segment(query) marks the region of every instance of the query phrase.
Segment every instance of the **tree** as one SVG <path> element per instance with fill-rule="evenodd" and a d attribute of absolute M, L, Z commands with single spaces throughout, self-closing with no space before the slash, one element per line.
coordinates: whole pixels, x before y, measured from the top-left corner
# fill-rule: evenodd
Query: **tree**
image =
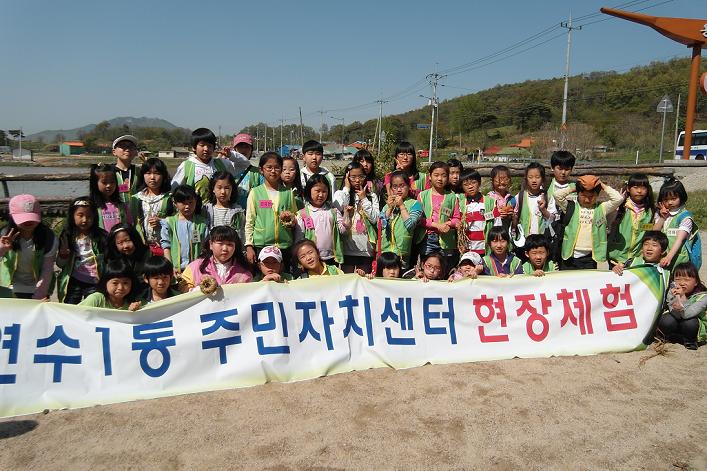
<path fill-rule="evenodd" d="M 2 142 L 2 145 L 7 146 L 8 144 L 8 137 L 5 131 L 4 130 L 0 130 L 0 142 Z"/>

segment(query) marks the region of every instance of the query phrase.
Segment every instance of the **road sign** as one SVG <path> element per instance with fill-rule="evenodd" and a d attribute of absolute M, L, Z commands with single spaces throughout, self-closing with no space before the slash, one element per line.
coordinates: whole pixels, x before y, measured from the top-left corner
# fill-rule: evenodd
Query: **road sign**
<path fill-rule="evenodd" d="M 663 113 L 672 113 L 673 111 L 673 105 L 670 99 L 666 94 L 661 100 L 657 106 L 656 111 L 656 112 Z"/>
<path fill-rule="evenodd" d="M 420 124 L 416 124 L 416 128 L 419 129 L 429 129 L 430 125 L 428 124 L 424 124 L 418 123 Z"/>

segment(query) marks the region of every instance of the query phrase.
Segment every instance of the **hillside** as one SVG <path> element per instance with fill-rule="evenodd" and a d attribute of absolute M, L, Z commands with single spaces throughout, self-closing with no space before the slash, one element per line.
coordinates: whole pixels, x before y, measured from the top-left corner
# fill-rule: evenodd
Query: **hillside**
<path fill-rule="evenodd" d="M 55 143 L 59 140 L 69 140 L 78 139 L 83 135 L 92 131 L 96 128 L 97 124 L 90 124 L 76 128 L 64 130 L 46 130 L 26 136 L 28 140 L 49 143 Z M 117 117 L 106 121 L 111 127 L 116 128 L 126 126 L 130 128 L 161 128 L 171 130 L 178 127 L 164 119 L 143 117 L 138 118 L 132 117 Z M 57 139 L 58 136 L 63 138 Z"/>

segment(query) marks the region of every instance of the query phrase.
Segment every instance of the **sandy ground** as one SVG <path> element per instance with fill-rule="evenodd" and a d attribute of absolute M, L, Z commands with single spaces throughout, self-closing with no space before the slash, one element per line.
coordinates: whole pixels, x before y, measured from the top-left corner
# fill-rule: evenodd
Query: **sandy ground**
<path fill-rule="evenodd" d="M 704 379 L 707 375 L 707 347 L 692 352 L 674 345 L 669 355 L 650 358 L 642 367 L 639 361 L 651 352 L 542 359 L 525 359 L 453 365 L 436 365 L 406 370 L 377 369 L 288 384 L 270 384 L 246 389 L 199 394 L 68 411 L 59 411 L 0 421 L 0 469 L 424 469 L 707 469 L 707 424 Z"/>

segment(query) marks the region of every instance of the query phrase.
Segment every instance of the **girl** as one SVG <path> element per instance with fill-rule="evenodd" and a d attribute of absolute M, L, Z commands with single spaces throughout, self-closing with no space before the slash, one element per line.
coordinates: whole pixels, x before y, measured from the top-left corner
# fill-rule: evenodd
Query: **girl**
<path fill-rule="evenodd" d="M 675 266 L 673 273 L 673 281 L 667 295 L 666 303 L 669 310 L 659 318 L 657 326 L 657 335 L 670 342 L 681 343 L 688 349 L 696 349 L 698 344 L 707 341 L 707 289 L 700 279 L 698 269 L 690 263 L 681 263 Z"/>
<path fill-rule="evenodd" d="M 132 225 L 132 219 L 126 205 L 121 199 L 117 186 L 117 180 L 115 167 L 108 164 L 91 164 L 89 183 L 90 198 L 98 212 L 98 226 L 106 231 L 110 231 L 113 226 L 122 222 L 126 222 Z"/>
<path fill-rule="evenodd" d="M 148 286 L 142 301 L 143 304 L 148 304 L 166 299 L 180 294 L 178 291 L 172 288 L 173 274 L 174 270 L 170 261 L 161 256 L 150 256 L 145 262 L 143 268 L 144 279 Z"/>
<path fill-rule="evenodd" d="M 180 185 L 173 190 L 172 197 L 177 210 L 177 214 L 166 218 L 161 223 L 161 246 L 164 251 L 164 257 L 172 262 L 176 275 L 180 274 L 191 262 L 197 258 L 202 242 L 208 234 L 208 227 L 205 219 L 200 215 L 201 209 L 201 200 L 192 186 Z"/>
<path fill-rule="evenodd" d="M 0 297 L 11 297 L 43 300 L 50 296 L 53 283 L 53 268 L 57 253 L 58 241 L 51 229 L 41 222 L 41 206 L 34 196 L 25 194 L 10 198 L 9 205 L 10 221 L 0 232 Z"/>
<path fill-rule="evenodd" d="M 366 185 L 369 191 L 379 195 L 383 187 L 383 182 L 376 177 L 375 166 L 375 161 L 373 155 L 367 150 L 363 149 L 356 152 L 351 161 L 360 163 L 364 171 L 366 178 Z"/>
<path fill-rule="evenodd" d="M 316 174 L 308 179 L 305 189 L 306 206 L 297 213 L 296 240 L 307 239 L 314 241 L 318 249 L 321 258 L 324 263 L 331 264 L 335 263 L 339 264 L 344 262 L 344 255 L 341 237 L 347 230 L 350 225 L 350 218 L 347 213 L 346 221 L 337 208 L 332 208 L 328 202 L 330 191 L 328 179 L 323 174 Z"/>
<path fill-rule="evenodd" d="M 163 255 L 163 251 L 160 245 L 160 232 L 161 220 L 174 214 L 175 210 L 170 194 L 170 176 L 166 166 L 162 160 L 155 158 L 148 158 L 141 167 L 139 173 L 139 185 L 136 192 L 130 199 L 129 207 L 131 215 L 134 219 L 138 231 L 154 255 Z"/>
<path fill-rule="evenodd" d="M 226 171 L 219 171 L 213 175 L 209 183 L 209 203 L 203 206 L 202 214 L 206 219 L 209 229 L 222 225 L 232 227 L 239 233 L 239 237 L 243 236 L 244 221 L 245 213 L 242 207 L 237 203 L 238 199 L 238 189 L 234 178 L 232 174 Z"/>
<path fill-rule="evenodd" d="M 285 156 L 283 159 L 283 167 L 281 176 L 282 184 L 293 192 L 297 206 L 300 209 L 304 207 L 304 193 L 302 184 L 299 164 L 295 158 L 291 156 Z"/>
<path fill-rule="evenodd" d="M 515 232 L 518 225 L 521 227 L 524 236 L 535 234 L 544 234 L 546 228 L 550 224 L 552 216 L 547 207 L 547 197 L 544 189 L 545 173 L 545 166 L 536 162 L 532 162 L 526 166 L 524 173 L 523 187 L 517 195 L 515 199 L 517 203 L 514 209 L 511 226 Z"/>
<path fill-rule="evenodd" d="M 290 266 L 291 248 L 293 240 L 292 230 L 296 223 L 297 207 L 293 192 L 282 185 L 281 178 L 283 161 L 279 154 L 272 152 L 266 152 L 261 157 L 259 163 L 260 169 L 265 178 L 265 183 L 254 188 L 248 195 L 246 214 L 245 229 L 246 256 L 250 264 L 255 264 L 258 252 L 264 247 L 270 245 L 276 245 L 282 252 L 284 265 L 287 270 Z"/>
<path fill-rule="evenodd" d="M 645 174 L 631 174 L 624 190 L 624 201 L 618 209 L 614 223 L 612 224 L 608 240 L 608 253 L 610 265 L 614 265 L 618 263 L 625 264 L 628 259 L 632 259 L 640 255 L 642 246 L 642 240 L 646 231 L 653 230 L 653 223 L 655 214 L 652 189 Z"/>
<path fill-rule="evenodd" d="M 96 292 L 92 293 L 78 304 L 85 306 L 134 311 L 139 308 L 140 302 L 133 302 L 135 297 L 135 278 L 132 269 L 127 263 L 122 260 L 112 260 L 106 264 L 105 269 L 101 276 Z"/>
<path fill-rule="evenodd" d="M 661 259 L 660 265 L 664 268 L 689 261 L 689 256 L 686 246 L 686 242 L 691 244 L 698 236 L 697 227 L 694 223 L 692 214 L 685 207 L 688 197 L 686 190 L 680 181 L 672 178 L 663 184 L 659 192 L 656 219 L 654 226 L 654 230 L 660 230 L 667 235 L 669 242 L 669 250 L 667 255 Z"/>
<path fill-rule="evenodd" d="M 491 254 L 482 257 L 483 269 L 482 275 L 492 275 L 500 277 L 507 277 L 516 274 L 522 274 L 523 272 L 520 259 L 509 252 L 510 238 L 509 232 L 501 226 L 495 226 L 489 231 L 487 243 L 490 247 Z"/>
<path fill-rule="evenodd" d="M 411 193 L 413 197 L 417 197 L 419 192 L 430 187 L 430 183 L 426 173 L 418 171 L 416 161 L 416 154 L 414 146 L 410 142 L 403 141 L 398 144 L 395 150 L 395 162 L 393 166 L 393 171 L 398 170 L 404 170 L 410 177 L 410 183 Z M 390 179 L 391 173 L 385 174 L 384 183 L 387 193 L 390 193 Z"/>
<path fill-rule="evenodd" d="M 441 280 L 446 278 L 445 262 L 445 258 L 440 252 L 433 252 L 429 254 L 421 256 L 420 264 L 415 266 L 415 267 L 404 274 L 402 278 L 414 278 L 426 282 L 433 280 Z"/>
<path fill-rule="evenodd" d="M 492 168 L 490 175 L 492 183 L 492 190 L 487 194 L 487 198 L 493 200 L 493 209 L 491 214 L 494 218 L 489 218 L 489 223 L 493 226 L 501 226 L 508 230 L 511 226 L 512 219 L 516 205 L 516 199 L 510 194 L 511 182 L 510 170 L 505 166 L 499 165 Z"/>
<path fill-rule="evenodd" d="M 70 304 L 77 304 L 90 294 L 96 291 L 105 251 L 107 234 L 98 224 L 98 212 L 96 207 L 88 197 L 80 197 L 75 199 L 70 203 L 65 227 L 60 235 L 59 251 L 56 263 L 58 267 L 62 269 L 58 279 L 58 301 Z"/>
<path fill-rule="evenodd" d="M 353 273 L 357 268 L 361 269 L 366 273 L 370 273 L 378 239 L 377 228 L 380 207 L 377 194 L 369 191 L 365 183 L 365 175 L 361 164 L 352 162 L 345 169 L 341 187 L 334 195 L 334 205 L 344 216 L 347 222 L 347 229 L 343 236 L 343 249 L 344 261 L 342 268 L 345 273 Z"/>
<path fill-rule="evenodd" d="M 149 249 L 143 242 L 134 226 L 129 226 L 125 224 L 118 224 L 112 228 L 108 236 L 106 255 L 106 262 L 119 259 L 124 261 L 132 270 L 137 280 L 142 280 L 144 271 L 144 265 L 147 259 L 151 254 Z M 138 281 L 134 286 L 136 293 L 141 294 L 145 291 L 146 287 L 144 283 Z"/>
<path fill-rule="evenodd" d="M 252 281 L 251 266 L 245 257 L 242 243 L 237 233 L 231 226 L 216 226 L 211 231 L 207 242 L 199 257 L 188 265 L 182 274 L 182 282 L 187 292 L 199 286 L 205 276 L 212 276 L 219 285 L 241 283 L 246 283 Z"/>
<path fill-rule="evenodd" d="M 386 251 L 381 253 L 377 258 L 375 277 L 390 278 L 401 278 L 403 271 L 402 258 L 395 253 Z"/>
<path fill-rule="evenodd" d="M 390 190 L 386 204 L 382 210 L 380 227 L 381 251 L 386 252 L 392 252 L 401 258 L 403 267 L 407 268 L 412 265 L 410 259 L 414 233 L 419 220 L 423 213 L 421 204 L 415 199 L 410 197 L 410 186 L 407 174 L 403 171 L 398 170 L 391 173 L 390 181 Z"/>
<path fill-rule="evenodd" d="M 315 243 L 307 238 L 296 243 L 292 249 L 292 253 L 302 269 L 302 274 L 298 279 L 306 279 L 314 276 L 331 275 L 337 275 L 345 273 L 335 266 L 324 263 L 321 259 Z"/>
<path fill-rule="evenodd" d="M 448 173 L 449 169 L 446 163 L 437 160 L 430 167 L 430 177 L 432 188 L 423 191 L 418 195 L 418 199 L 423 209 L 425 217 L 424 225 L 418 233 L 417 239 L 422 243 L 420 253 L 424 255 L 434 252 L 441 252 L 446 258 L 447 266 L 456 266 L 459 254 L 457 246 L 457 234 L 456 227 L 461 218 L 457 196 L 448 189 Z"/>

